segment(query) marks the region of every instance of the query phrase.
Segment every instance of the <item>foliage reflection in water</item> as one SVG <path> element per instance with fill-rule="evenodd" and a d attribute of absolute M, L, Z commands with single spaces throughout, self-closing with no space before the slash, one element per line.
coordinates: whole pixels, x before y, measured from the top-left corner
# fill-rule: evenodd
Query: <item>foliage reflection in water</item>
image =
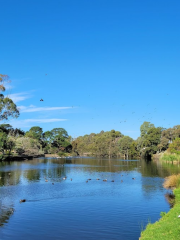
<path fill-rule="evenodd" d="M 138 239 L 143 226 L 145 227 L 149 220 L 153 222 L 160 218 L 160 212 L 167 212 L 170 207 L 166 200 L 168 191 L 162 188 L 163 178 L 177 171 L 178 166 L 169 168 L 167 165 L 137 160 L 106 159 L 86 158 L 52 159 L 45 159 L 35 159 L 31 161 L 19 162 L 6 162 L 0 163 L 0 218 L 1 222 L 0 235 L 1 239 L 33 239 L 94 239 Z M 20 199 L 26 199 L 26 202 L 20 204 Z"/>

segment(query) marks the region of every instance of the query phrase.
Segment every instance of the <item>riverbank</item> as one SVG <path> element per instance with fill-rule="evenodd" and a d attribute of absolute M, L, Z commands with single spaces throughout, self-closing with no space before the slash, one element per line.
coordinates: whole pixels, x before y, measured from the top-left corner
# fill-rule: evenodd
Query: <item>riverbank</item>
<path fill-rule="evenodd" d="M 35 158 L 44 157 L 46 156 L 43 154 L 40 155 L 30 155 L 32 156 L 28 155 L 14 156 L 10 155 L 12 156 L 3 156 L 5 157 L 0 160 L 0 161 L 4 161 L 2 162 L 7 161 L 18 161 L 31 160 Z"/>
<path fill-rule="evenodd" d="M 165 152 L 160 158 L 160 160 L 168 162 L 176 163 L 180 163 L 180 155 L 178 154 L 172 154 Z"/>
<path fill-rule="evenodd" d="M 166 152 L 155 154 L 153 156 L 153 161 L 157 161 L 159 160 L 163 162 L 167 162 L 175 164 L 180 163 L 180 155 L 178 154 L 173 153 L 175 154 L 168 153 L 170 152 L 164 151 Z"/>
<path fill-rule="evenodd" d="M 158 221 L 153 224 L 149 223 L 146 228 L 141 234 L 140 240 L 175 240 L 180 239 L 180 218 L 178 217 L 180 214 L 180 188 L 178 188 L 173 191 L 173 192 L 175 196 L 175 204 L 173 208 L 167 213 L 162 213 L 163 217 Z"/>
<path fill-rule="evenodd" d="M 55 158 L 59 157 L 58 154 L 45 154 L 45 157 L 48 158 Z"/>

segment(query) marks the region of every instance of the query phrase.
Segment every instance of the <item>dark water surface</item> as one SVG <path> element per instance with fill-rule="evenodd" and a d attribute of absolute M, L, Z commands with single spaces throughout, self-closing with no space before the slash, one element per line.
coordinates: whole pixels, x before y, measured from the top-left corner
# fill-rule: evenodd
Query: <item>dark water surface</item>
<path fill-rule="evenodd" d="M 110 240 L 114 239 L 123 240 L 134 240 L 139 238 L 141 230 L 146 226 L 148 222 L 156 222 L 160 217 L 160 211 L 166 212 L 170 210 L 170 206 L 165 197 L 167 190 L 163 189 L 162 184 L 166 176 L 179 172 L 178 166 L 167 165 L 163 165 L 152 162 L 146 162 L 142 160 L 99 159 L 91 158 L 72 158 L 70 159 L 38 159 L 22 162 L 0 163 L 0 239 L 6 240 L 7 239 L 19 240 L 24 239 L 69 239 L 78 240 L 82 239 L 105 240 Z M 18 202 L 21 198 L 28 200 L 23 203 Z M 107 182 L 102 180 L 107 178 Z M 62 179 L 67 176 L 66 180 Z M 85 181 L 90 178 L 88 182 Z"/>

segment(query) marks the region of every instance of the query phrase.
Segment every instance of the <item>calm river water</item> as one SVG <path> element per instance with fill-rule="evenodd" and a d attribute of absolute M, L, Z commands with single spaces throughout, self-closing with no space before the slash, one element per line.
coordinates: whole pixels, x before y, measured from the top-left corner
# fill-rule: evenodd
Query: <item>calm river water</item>
<path fill-rule="evenodd" d="M 165 177 L 175 172 L 179 172 L 179 168 L 171 165 L 163 165 L 152 162 L 146 162 L 142 160 L 99 159 L 93 158 L 71 158 L 67 159 L 36 159 L 31 161 L 19 162 L 6 162 L 0 163 L 0 239 L 6 240 L 37 239 L 53 239 L 74 240 L 87 239 L 110 240 L 114 239 L 121 240 L 134 240 L 139 238 L 141 230 L 145 227 L 148 222 L 156 222 L 160 217 L 160 211 L 166 212 L 170 210 L 170 206 L 166 198 L 167 191 L 162 186 Z M 26 202 L 20 203 L 20 199 L 26 199 Z M 107 182 L 102 180 L 107 178 Z M 63 179 L 66 175 L 67 179 Z"/>

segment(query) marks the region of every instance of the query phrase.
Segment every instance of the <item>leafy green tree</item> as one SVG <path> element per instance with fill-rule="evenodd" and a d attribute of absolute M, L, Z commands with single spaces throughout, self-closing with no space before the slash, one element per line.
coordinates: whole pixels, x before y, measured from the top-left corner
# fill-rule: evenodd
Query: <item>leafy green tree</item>
<path fill-rule="evenodd" d="M 1 124 L 0 126 L 0 130 L 1 130 L 7 134 L 9 134 L 9 132 L 14 128 L 9 124 Z"/>
<path fill-rule="evenodd" d="M 6 146 L 6 153 L 10 155 L 12 151 L 15 147 L 15 143 L 14 139 L 10 138 L 8 138 Z"/>
<path fill-rule="evenodd" d="M 174 139 L 176 138 L 180 138 L 180 125 L 177 125 L 173 127 L 174 133 L 174 137 L 173 135 Z"/>
<path fill-rule="evenodd" d="M 0 126 L 0 130 L 1 130 L 7 134 L 9 136 L 17 137 L 22 136 L 26 135 L 24 134 L 26 133 L 22 130 L 18 128 L 15 128 L 15 129 L 9 124 L 1 124 Z"/>
<path fill-rule="evenodd" d="M 18 128 L 14 128 L 16 129 L 12 128 L 9 132 L 9 135 L 15 137 L 15 138 L 20 137 L 25 135 L 25 132 L 22 130 Z"/>
<path fill-rule="evenodd" d="M 162 131 L 162 128 L 160 127 L 157 128 L 153 127 L 149 129 L 147 133 L 144 137 L 142 142 L 142 146 L 140 147 L 144 147 L 141 149 L 141 153 L 143 157 L 153 156 L 151 155 L 154 154 L 158 151 L 158 144 L 160 144 L 161 135 Z"/>
<path fill-rule="evenodd" d="M 0 96 L 0 120 L 6 120 L 10 117 L 17 118 L 19 115 L 19 110 L 18 110 L 16 105 L 10 98 L 6 97 L 1 93 Z M 0 74 L 0 91 L 3 92 L 5 91 L 5 87 L 4 85 L 8 80 L 8 76 L 6 75 Z"/>
<path fill-rule="evenodd" d="M 159 152 L 167 150 L 169 145 L 169 139 L 161 136 L 161 138 L 160 142 L 157 147 L 158 147 Z"/>
<path fill-rule="evenodd" d="M 2 153 L 3 155 L 5 150 L 6 150 L 7 146 L 7 134 L 1 130 L 0 133 L 0 150 Z"/>
<path fill-rule="evenodd" d="M 125 157 L 126 158 L 128 159 L 131 154 L 130 151 L 130 149 L 132 145 L 132 143 L 134 140 L 128 136 L 122 136 L 124 137 L 120 139 L 119 142 L 120 151 Z"/>
<path fill-rule="evenodd" d="M 180 125 L 177 125 L 172 128 L 164 129 L 163 130 L 161 136 L 161 140 L 159 146 L 158 144 L 158 148 L 160 152 L 163 151 L 167 150 L 169 146 L 170 142 L 171 144 L 173 140 L 180 137 Z"/>
<path fill-rule="evenodd" d="M 172 142 L 172 141 L 174 138 L 174 129 L 172 128 L 168 128 L 170 129 L 165 129 L 162 133 L 162 138 L 169 140 L 168 141 L 168 142 Z"/>
<path fill-rule="evenodd" d="M 61 151 L 65 151 L 70 152 L 72 148 L 72 147 L 71 143 L 67 140 L 67 138 L 59 136 L 56 136 L 54 140 L 51 145 L 52 145 L 52 148 L 55 148 Z"/>
<path fill-rule="evenodd" d="M 149 129 L 155 127 L 154 124 L 149 123 L 151 122 L 146 122 L 146 120 L 140 127 L 141 137 L 144 137 L 147 133 Z"/>
<path fill-rule="evenodd" d="M 44 131 L 43 138 L 43 139 L 47 144 L 52 143 L 53 139 L 53 133 L 50 131 L 46 131 L 45 133 Z"/>
<path fill-rule="evenodd" d="M 22 148 L 24 150 L 24 154 L 27 155 L 36 155 L 43 154 L 43 151 L 41 149 L 42 146 L 40 142 L 39 141 L 39 140 L 27 137 L 22 136 L 24 137 L 19 137 L 16 139 L 15 140 L 15 149 Z"/>
<path fill-rule="evenodd" d="M 51 130 L 52 135 L 53 133 L 53 137 L 54 139 L 61 138 L 68 138 L 69 137 L 67 131 L 63 128 L 55 128 Z"/>
<path fill-rule="evenodd" d="M 25 154 L 25 150 L 21 148 L 17 148 L 16 151 L 16 153 L 19 153 L 17 154 L 22 155 L 24 152 Z"/>
<path fill-rule="evenodd" d="M 78 155 L 88 154 L 89 155 L 94 155 L 104 157 L 118 156 L 120 153 L 119 149 L 118 140 L 124 136 L 118 131 L 112 130 L 106 132 L 102 131 L 99 133 L 98 134 L 92 133 L 89 135 L 81 136 L 76 139 L 72 141 L 72 144 L 73 152 L 77 154 Z"/>
<path fill-rule="evenodd" d="M 43 136 L 43 132 L 42 128 L 38 126 L 33 126 L 35 127 L 31 127 L 31 129 L 27 132 L 26 132 L 25 136 L 31 138 L 38 140 L 41 140 Z"/>
<path fill-rule="evenodd" d="M 180 154 L 180 138 L 175 138 L 177 139 L 173 140 L 173 142 L 169 144 L 169 151 L 172 153 Z"/>
<path fill-rule="evenodd" d="M 70 152 L 72 148 L 71 142 L 71 138 L 68 134 L 66 130 L 63 128 L 55 128 L 50 131 L 46 131 L 43 135 L 44 146 L 43 147 L 45 152 L 48 153 L 57 153 L 60 151 L 61 153 L 59 154 L 62 154 L 62 152 Z"/>
<path fill-rule="evenodd" d="M 138 145 L 138 142 L 133 140 L 133 141 L 130 146 L 129 153 L 130 151 L 130 156 L 136 158 L 140 157 L 139 156 L 139 153 L 137 145 Z"/>
<path fill-rule="evenodd" d="M 51 145 L 53 141 L 53 133 L 51 131 L 47 131 L 43 133 L 43 149 L 45 154 L 50 153 L 51 153 Z"/>

